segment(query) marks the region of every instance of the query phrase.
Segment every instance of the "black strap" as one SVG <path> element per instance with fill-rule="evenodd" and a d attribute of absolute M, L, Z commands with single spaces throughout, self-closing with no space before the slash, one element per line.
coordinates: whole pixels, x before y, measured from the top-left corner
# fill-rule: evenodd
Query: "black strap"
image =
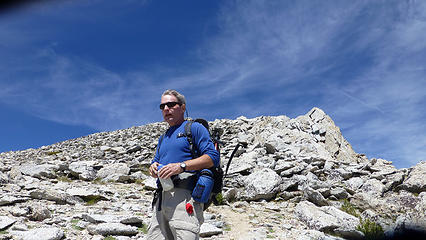
<path fill-rule="evenodd" d="M 231 162 L 235 154 L 240 146 L 242 146 L 246 147 L 247 145 L 247 143 L 242 143 L 238 142 L 238 143 L 231 154 L 230 158 L 227 164 L 224 176 L 225 179 L 227 174 L 227 173 Z"/>
<path fill-rule="evenodd" d="M 157 210 L 160 211 L 161 211 L 162 194 L 163 189 L 162 189 L 161 185 L 159 186 L 157 186 L 157 188 L 155 192 L 154 191 L 154 195 L 152 203 L 152 209 L 153 209 L 158 199 L 158 206 Z"/>
<path fill-rule="evenodd" d="M 192 191 L 195 187 L 198 178 L 197 174 L 193 173 L 192 174 L 188 173 L 184 173 L 188 175 L 184 177 L 180 177 L 182 176 L 182 173 L 173 179 L 174 187 L 176 188 L 180 188 L 190 190 Z"/>
<path fill-rule="evenodd" d="M 194 142 L 192 138 L 192 135 L 191 128 L 193 121 L 189 119 L 184 128 L 185 134 L 189 143 L 190 151 L 191 151 L 192 159 L 194 159 L 198 157 L 196 151 L 194 147 Z"/>
<path fill-rule="evenodd" d="M 161 211 L 162 193 L 163 187 L 162 189 L 161 183 L 158 182 L 156 192 L 155 190 L 154 195 L 152 203 L 152 207 L 153 209 L 158 199 L 158 211 Z M 159 142 L 157 148 L 157 154 L 159 154 L 159 150 L 163 139 L 165 134 L 162 134 L 160 137 Z"/>

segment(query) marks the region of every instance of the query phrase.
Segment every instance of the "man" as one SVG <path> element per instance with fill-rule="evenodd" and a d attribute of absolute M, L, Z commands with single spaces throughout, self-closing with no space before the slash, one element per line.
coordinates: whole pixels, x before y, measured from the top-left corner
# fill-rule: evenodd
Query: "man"
<path fill-rule="evenodd" d="M 188 140 L 184 135 L 185 131 L 184 129 L 187 122 L 184 118 L 186 107 L 185 96 L 174 90 L 167 90 L 162 94 L 160 107 L 164 120 L 169 124 L 169 128 L 164 135 L 160 138 L 155 157 L 150 166 L 150 173 L 153 177 L 166 179 L 172 177 L 175 187 L 169 191 L 162 191 L 158 193 L 159 196 L 154 198 L 154 212 L 148 233 L 148 240 L 159 239 L 179 239 L 190 240 L 199 238 L 200 227 L 203 222 L 203 204 L 192 200 L 192 189 L 186 184 L 180 184 L 180 178 L 176 179 L 177 176 L 183 176 L 182 172 L 196 172 L 208 168 L 219 165 L 219 154 L 216 150 L 211 140 L 207 129 L 199 123 L 194 122 L 191 126 L 191 131 L 194 145 L 200 153 L 200 157 L 193 159 Z M 157 172 L 159 164 L 165 165 Z"/>

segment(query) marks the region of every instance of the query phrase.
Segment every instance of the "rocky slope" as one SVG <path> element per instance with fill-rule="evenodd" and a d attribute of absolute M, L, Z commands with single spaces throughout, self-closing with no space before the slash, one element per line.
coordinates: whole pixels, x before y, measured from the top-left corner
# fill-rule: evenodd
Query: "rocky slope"
<path fill-rule="evenodd" d="M 222 205 L 210 207 L 205 213 L 205 222 L 201 228 L 201 236 L 205 239 L 357 239 L 381 236 L 393 236 L 408 228 L 423 232 L 426 225 L 426 161 L 407 169 L 396 169 L 391 162 L 381 159 L 367 159 L 364 155 L 355 153 L 331 118 L 318 108 L 314 108 L 305 115 L 293 119 L 283 116 L 248 119 L 243 117 L 233 120 L 222 119 L 211 122 L 212 128 L 222 128 L 221 140 L 226 144 L 222 147 L 222 165 L 226 164 L 235 145 L 240 142 L 248 146 L 239 150 L 233 160 L 225 182 Z M 144 239 L 151 214 L 151 201 L 156 181 L 147 175 L 147 170 L 154 153 L 158 138 L 167 126 L 162 122 L 111 132 L 103 132 L 35 149 L 0 154 L 0 239 Z"/>

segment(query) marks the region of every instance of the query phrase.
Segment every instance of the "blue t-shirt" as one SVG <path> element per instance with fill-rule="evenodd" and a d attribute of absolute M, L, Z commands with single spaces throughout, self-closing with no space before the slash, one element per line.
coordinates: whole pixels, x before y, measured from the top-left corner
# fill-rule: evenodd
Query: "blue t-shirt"
<path fill-rule="evenodd" d="M 185 134 L 185 126 L 188 121 L 184 121 L 182 124 L 170 127 L 166 132 L 161 141 L 161 137 L 157 146 L 157 150 L 153 162 L 158 162 L 161 164 L 166 165 L 170 163 L 177 163 L 192 159 L 192 155 L 190 149 L 190 145 Z M 213 162 L 215 167 L 219 166 L 220 157 L 218 152 L 215 148 L 213 143 L 210 138 L 208 130 L 201 124 L 197 122 L 192 122 L 191 128 L 192 138 L 194 142 L 194 148 L 199 150 L 200 156 L 207 154 L 211 158 Z"/>

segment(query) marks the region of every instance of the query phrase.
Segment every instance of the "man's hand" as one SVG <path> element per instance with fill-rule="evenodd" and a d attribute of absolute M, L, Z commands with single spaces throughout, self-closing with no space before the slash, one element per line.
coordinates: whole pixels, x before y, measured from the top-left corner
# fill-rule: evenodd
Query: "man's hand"
<path fill-rule="evenodd" d="M 158 177 L 161 178 L 170 178 L 171 176 L 179 174 L 183 172 L 183 170 L 180 166 L 180 163 L 171 163 L 167 165 L 163 167 L 162 167 L 158 173 Z"/>
<path fill-rule="evenodd" d="M 152 163 L 149 169 L 150 175 L 155 178 L 158 178 L 158 171 L 157 171 L 159 164 L 158 162 L 153 162 L 155 163 Z"/>

